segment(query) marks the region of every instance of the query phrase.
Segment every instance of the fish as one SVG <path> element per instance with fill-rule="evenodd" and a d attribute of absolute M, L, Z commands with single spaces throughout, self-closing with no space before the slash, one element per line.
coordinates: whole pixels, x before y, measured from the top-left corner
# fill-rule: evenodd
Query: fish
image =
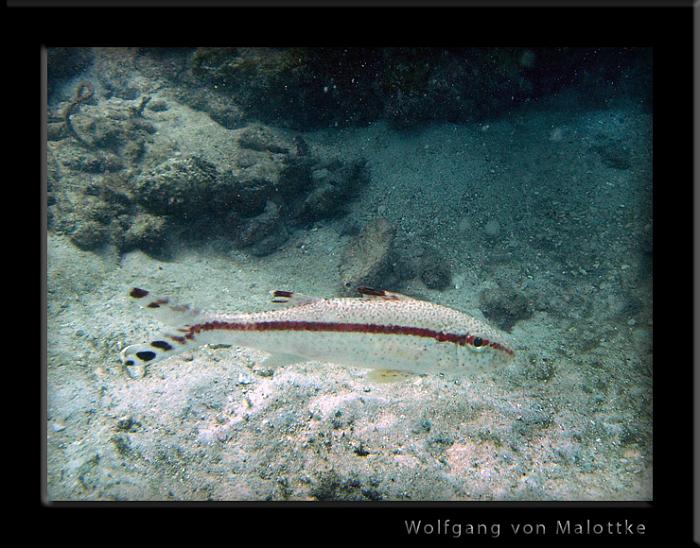
<path fill-rule="evenodd" d="M 374 370 L 372 379 L 382 382 L 402 379 L 409 375 L 439 374 L 454 377 L 461 377 L 477 371 L 489 370 L 512 359 L 515 355 L 510 337 L 492 326 L 467 314 L 448 307 L 387 290 L 358 287 L 359 297 L 321 298 L 290 291 L 276 290 L 272 292 L 272 302 L 278 309 L 252 313 L 217 313 L 175 303 L 168 297 L 155 295 L 147 290 L 135 287 L 129 290 L 129 296 L 162 322 L 175 328 L 149 342 L 127 346 L 120 353 L 122 364 L 127 367 L 144 367 L 207 344 L 222 344 L 253 348 L 271 354 L 261 365 L 272 369 L 287 364 L 313 361 Z"/>

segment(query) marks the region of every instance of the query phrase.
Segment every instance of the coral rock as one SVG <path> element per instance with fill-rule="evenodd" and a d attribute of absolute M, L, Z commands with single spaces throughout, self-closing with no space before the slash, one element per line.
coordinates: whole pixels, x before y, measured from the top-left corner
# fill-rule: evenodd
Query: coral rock
<path fill-rule="evenodd" d="M 123 251 L 139 248 L 147 252 L 156 253 L 162 250 L 164 241 L 167 233 L 166 220 L 162 217 L 146 213 L 141 213 L 135 217 L 134 221 L 124 235 Z"/>
<path fill-rule="evenodd" d="M 353 295 L 360 285 L 380 287 L 388 285 L 388 280 L 393 276 L 391 265 L 392 244 L 395 234 L 395 229 L 387 219 L 380 218 L 368 223 L 357 237 L 346 248 L 340 270 L 341 281 L 345 292 Z"/>
<path fill-rule="evenodd" d="M 512 289 L 500 289 L 482 293 L 480 300 L 480 307 L 485 317 L 494 324 L 504 331 L 511 331 L 516 322 L 531 317 L 533 313 L 532 307 L 526 298 L 520 293 Z"/>
<path fill-rule="evenodd" d="M 443 290 L 448 288 L 451 284 L 452 276 L 449 265 L 446 260 L 433 250 L 426 250 L 421 258 L 420 277 L 427 287 L 432 289 Z"/>
<path fill-rule="evenodd" d="M 109 237 L 108 231 L 105 225 L 94 220 L 83 220 L 76 224 L 73 231 L 70 235 L 71 241 L 78 247 L 84 250 L 94 250 L 100 247 L 106 243 Z"/>
<path fill-rule="evenodd" d="M 162 214 L 172 214 L 186 218 L 192 218 L 204 213 L 207 209 L 210 190 L 218 175 L 216 167 L 207 161 L 197 156 L 190 156 L 183 158 L 174 158 L 167 160 L 136 180 L 135 196 L 138 201 L 153 213 Z"/>

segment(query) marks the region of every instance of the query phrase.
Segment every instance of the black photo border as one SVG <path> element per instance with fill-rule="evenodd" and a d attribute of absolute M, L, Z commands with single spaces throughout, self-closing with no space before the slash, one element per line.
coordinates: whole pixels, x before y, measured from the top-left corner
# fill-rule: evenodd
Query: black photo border
<path fill-rule="evenodd" d="M 38 209 L 40 338 L 34 345 L 45 368 L 46 323 L 45 312 L 45 226 L 41 164 L 42 144 L 42 53 L 44 46 L 222 46 L 226 45 L 377 46 L 633 46 L 653 48 L 654 170 L 654 483 L 653 502 L 409 503 L 45 503 L 43 496 L 45 465 L 37 436 L 45 444 L 45 393 L 39 390 L 45 380 L 40 367 L 27 368 L 38 375 L 31 380 L 26 393 L 39 394 L 37 431 L 28 423 L 27 453 L 36 449 L 35 467 L 26 472 L 28 502 L 21 507 L 39 514 L 36 521 L 63 538 L 75 540 L 76 530 L 115 531 L 115 541 L 125 542 L 138 533 L 139 544 L 176 542 L 185 531 L 199 540 L 239 543 L 265 542 L 350 543 L 372 544 L 389 541 L 422 545 L 472 543 L 527 542 L 564 545 L 604 542 L 619 545 L 689 545 L 693 537 L 693 259 L 693 90 L 693 12 L 691 6 L 665 8 L 624 1 L 625 7 L 510 7 L 484 8 L 471 6 L 426 8 L 404 2 L 402 8 L 257 8 L 192 9 L 173 1 L 162 7 L 133 9 L 15 7 L 5 11 L 7 72 L 12 75 L 8 104 L 13 133 L 27 138 L 11 145 L 18 155 L 12 158 L 36 184 L 24 183 L 15 190 L 31 194 L 16 200 L 29 203 L 33 191 Z M 645 524 L 646 534 L 632 537 L 599 535 L 489 538 L 411 537 L 406 534 L 405 520 L 490 522 L 529 523 L 563 520 L 602 522 L 627 520 Z M 26 249 L 32 242 L 30 227 L 26 229 Z"/>

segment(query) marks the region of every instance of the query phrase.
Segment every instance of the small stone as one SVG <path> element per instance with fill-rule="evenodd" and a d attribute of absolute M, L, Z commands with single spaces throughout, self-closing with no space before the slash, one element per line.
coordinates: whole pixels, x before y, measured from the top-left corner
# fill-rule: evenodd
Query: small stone
<path fill-rule="evenodd" d="M 385 286 L 388 276 L 391 271 L 391 250 L 396 230 L 387 219 L 379 218 L 368 223 L 359 234 L 346 247 L 340 267 L 340 275 L 343 285 L 342 289 L 346 294 L 354 295 L 358 286 Z"/>
<path fill-rule="evenodd" d="M 429 249 L 424 251 L 421 261 L 421 265 L 420 278 L 427 287 L 431 289 L 443 290 L 448 288 L 451 284 L 452 276 L 451 270 L 447 261 L 434 250 Z"/>
<path fill-rule="evenodd" d="M 218 441 L 223 442 L 227 441 L 227 440 L 229 436 L 228 432 L 227 432 L 222 429 L 217 432 L 216 437 Z"/>
<path fill-rule="evenodd" d="M 162 112 L 168 110 L 169 108 L 168 104 L 164 100 L 156 99 L 151 101 L 147 104 L 147 108 L 152 111 L 157 112 Z"/>
<path fill-rule="evenodd" d="M 269 127 L 258 124 L 251 124 L 242 131 L 239 137 L 239 143 L 242 148 L 263 152 L 269 152 L 281 154 L 287 154 L 292 147 L 292 143 L 281 133 Z"/>
<path fill-rule="evenodd" d="M 51 423 L 51 430 L 54 432 L 60 432 L 66 429 L 66 425 L 62 421 L 58 420 Z"/>
<path fill-rule="evenodd" d="M 484 231 L 487 237 L 491 238 L 495 238 L 499 236 L 500 230 L 500 224 L 495 220 L 489 220 L 484 226 Z"/>
<path fill-rule="evenodd" d="M 135 218 L 133 223 L 124 234 L 123 246 L 124 250 L 130 250 L 135 248 L 139 248 L 147 252 L 155 252 L 162 248 L 167 232 L 166 220 L 162 217 L 146 213 L 139 213 Z"/>
<path fill-rule="evenodd" d="M 361 456 L 366 456 L 370 454 L 370 453 L 363 444 L 361 441 L 359 445 L 353 451 L 356 455 Z"/>
<path fill-rule="evenodd" d="M 122 431 L 135 432 L 141 427 L 141 423 L 130 416 L 124 416 L 119 418 L 117 422 L 117 429 Z"/>
<path fill-rule="evenodd" d="M 93 220 L 87 219 L 77 224 L 70 236 L 72 242 L 81 249 L 86 250 L 93 250 L 101 246 L 107 241 L 108 237 L 107 229 L 103 224 Z"/>
<path fill-rule="evenodd" d="M 158 215 L 170 215 L 184 219 L 191 219 L 210 211 L 212 204 L 213 188 L 217 187 L 219 198 L 231 198 L 232 190 L 225 188 L 224 178 L 219 172 L 217 167 L 201 156 L 191 155 L 184 158 L 172 157 L 135 179 L 133 190 L 137 201 L 152 213 Z"/>
<path fill-rule="evenodd" d="M 252 383 L 252 382 L 251 378 L 247 375 L 245 373 L 241 372 L 239 375 L 238 379 L 238 383 L 242 385 L 247 385 Z"/>

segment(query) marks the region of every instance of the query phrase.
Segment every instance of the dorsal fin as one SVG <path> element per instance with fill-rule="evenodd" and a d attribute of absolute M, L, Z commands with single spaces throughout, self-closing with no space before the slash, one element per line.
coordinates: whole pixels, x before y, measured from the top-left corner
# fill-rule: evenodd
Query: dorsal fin
<path fill-rule="evenodd" d="M 309 296 L 299 293 L 280 290 L 275 290 L 271 292 L 272 296 L 272 302 L 276 304 L 281 304 L 290 307 L 300 306 L 310 304 L 322 300 L 322 298 Z"/>
<path fill-rule="evenodd" d="M 378 299 L 395 301 L 400 300 L 417 300 L 413 298 L 399 293 L 381 289 L 376 289 L 365 287 L 358 287 L 357 290 L 362 296 L 362 298 L 369 299 Z"/>

